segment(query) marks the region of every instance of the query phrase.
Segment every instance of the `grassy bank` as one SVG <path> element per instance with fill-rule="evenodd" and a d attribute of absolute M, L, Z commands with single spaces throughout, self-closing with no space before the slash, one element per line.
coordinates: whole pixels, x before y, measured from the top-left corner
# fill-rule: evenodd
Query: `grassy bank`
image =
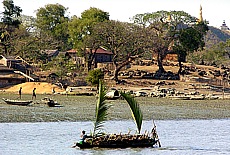
<path fill-rule="evenodd" d="M 27 122 L 62 121 L 86 121 L 93 120 L 94 118 L 96 99 L 94 96 L 70 96 L 56 95 L 50 96 L 44 95 L 38 95 L 37 98 L 31 106 L 18 106 L 8 105 L 2 100 L 0 100 L 0 122 Z M 194 100 L 173 100 L 165 99 L 151 98 L 145 97 L 147 98 L 136 98 L 141 107 L 144 117 L 143 115 L 144 120 L 149 120 L 153 118 L 157 120 L 161 119 L 213 119 L 230 118 L 230 105 L 229 100 L 202 100 L 198 101 Z M 112 106 L 109 110 L 108 118 L 111 120 L 132 119 L 131 116 L 130 110 L 127 103 L 123 100 L 108 101 Z M 59 103 L 64 106 L 59 108 L 55 107 L 51 108 L 46 105 L 42 104 L 38 104 L 42 98 L 47 96 L 59 102 Z M 0 93 L 0 98 L 5 98 L 16 99 L 18 95 L 4 93 Z M 24 100 L 31 99 L 31 95 L 22 95 Z"/>

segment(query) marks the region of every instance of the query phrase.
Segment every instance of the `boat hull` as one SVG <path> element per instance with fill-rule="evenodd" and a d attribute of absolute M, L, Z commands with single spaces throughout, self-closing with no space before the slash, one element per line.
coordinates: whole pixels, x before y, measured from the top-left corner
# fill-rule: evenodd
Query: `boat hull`
<path fill-rule="evenodd" d="M 95 138 L 88 138 L 83 141 L 85 142 L 79 141 L 81 142 L 76 143 L 75 147 L 84 148 L 95 148 L 93 147 L 102 148 L 127 148 L 132 147 L 130 148 L 145 147 L 152 147 L 158 143 L 159 143 L 158 140 L 145 136 L 141 135 L 143 136 L 137 135 L 139 136 L 131 135 L 126 136 L 122 135 L 112 135 L 107 136 L 103 136 Z"/>
<path fill-rule="evenodd" d="M 55 101 L 49 98 L 46 97 L 42 99 L 42 103 L 46 104 L 50 107 L 61 107 L 63 106 L 59 104 Z"/>
<path fill-rule="evenodd" d="M 29 101 L 21 100 L 12 100 L 3 98 L 2 100 L 8 104 L 13 105 L 27 106 L 28 105 L 32 103 L 34 101 L 28 100 Z"/>
<path fill-rule="evenodd" d="M 190 96 L 170 96 L 169 98 L 173 100 L 190 100 Z"/>
<path fill-rule="evenodd" d="M 79 144 L 81 143 L 76 143 L 76 146 L 82 149 L 87 148 L 96 148 L 94 147 L 101 148 L 131 148 L 146 147 L 152 147 L 156 144 L 154 143 L 141 143 L 125 144 L 109 144 L 95 145 L 91 145 L 87 143 Z"/>

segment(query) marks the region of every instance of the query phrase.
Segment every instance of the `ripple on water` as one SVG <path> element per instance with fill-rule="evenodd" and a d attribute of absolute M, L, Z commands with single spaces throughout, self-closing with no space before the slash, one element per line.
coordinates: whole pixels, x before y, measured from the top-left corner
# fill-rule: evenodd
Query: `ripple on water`
<path fill-rule="evenodd" d="M 25 123 L 1 123 L 0 126 L 0 146 L 1 154 L 7 155 L 34 154 L 32 155 L 41 154 L 90 154 L 137 154 L 135 155 L 144 154 L 230 154 L 230 137 L 229 133 L 230 123 L 229 119 L 220 120 L 216 119 L 214 120 L 159 120 L 155 121 L 162 146 L 161 148 L 138 148 L 116 149 L 83 149 L 85 150 L 70 148 L 77 141 L 82 130 L 86 130 L 89 134 L 92 130 L 93 126 L 93 122 L 57 122 Z M 105 123 L 105 131 L 112 133 L 127 133 L 130 128 L 132 133 L 135 133 L 136 126 L 133 121 L 109 121 Z M 152 121 L 143 121 L 142 132 L 143 134 L 145 130 L 151 130 L 152 126 Z"/>

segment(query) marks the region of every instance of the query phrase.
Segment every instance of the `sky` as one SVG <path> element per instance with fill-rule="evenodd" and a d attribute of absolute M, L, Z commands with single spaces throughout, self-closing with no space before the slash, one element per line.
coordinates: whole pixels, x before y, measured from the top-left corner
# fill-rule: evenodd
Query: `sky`
<path fill-rule="evenodd" d="M 47 4 L 55 4 L 57 3 L 62 5 L 67 8 L 68 8 L 67 13 L 69 17 L 75 15 L 80 17 L 82 12 L 90 8 L 91 7 L 95 7 L 100 9 L 109 13 L 110 19 L 114 20 L 118 20 L 124 22 L 130 22 L 130 18 L 137 14 L 146 13 L 150 13 L 162 10 L 171 11 L 184 11 L 198 18 L 199 16 L 200 4 L 202 7 L 203 15 L 203 19 L 209 21 L 209 26 L 213 26 L 219 28 L 225 19 L 226 24 L 230 27 L 230 0 L 13 0 L 15 5 L 20 6 L 23 11 L 22 14 L 32 16 L 36 16 L 35 10 L 45 6 Z M 0 12 L 4 11 L 3 10 L 3 6 L 0 2 Z"/>

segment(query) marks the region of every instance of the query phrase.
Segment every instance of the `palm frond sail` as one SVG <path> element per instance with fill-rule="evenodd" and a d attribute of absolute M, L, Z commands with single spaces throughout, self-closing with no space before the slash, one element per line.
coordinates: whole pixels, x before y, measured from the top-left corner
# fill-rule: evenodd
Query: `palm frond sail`
<path fill-rule="evenodd" d="M 103 127 L 103 123 L 105 122 L 107 118 L 107 113 L 108 115 L 107 111 L 109 107 L 106 103 L 105 101 L 106 97 L 105 98 L 106 92 L 105 87 L 103 85 L 101 79 L 99 82 L 99 94 L 97 103 L 95 112 L 96 116 L 95 116 L 96 118 L 94 124 L 93 136 L 96 136 L 101 134 L 100 131 Z"/>
<path fill-rule="evenodd" d="M 121 96 L 127 101 L 130 107 L 131 113 L 132 111 L 132 116 L 136 124 L 138 129 L 138 133 L 140 133 L 142 124 L 143 116 L 143 115 L 140 109 L 139 105 L 135 99 L 134 97 L 129 94 L 121 92 L 120 91 Z"/>

